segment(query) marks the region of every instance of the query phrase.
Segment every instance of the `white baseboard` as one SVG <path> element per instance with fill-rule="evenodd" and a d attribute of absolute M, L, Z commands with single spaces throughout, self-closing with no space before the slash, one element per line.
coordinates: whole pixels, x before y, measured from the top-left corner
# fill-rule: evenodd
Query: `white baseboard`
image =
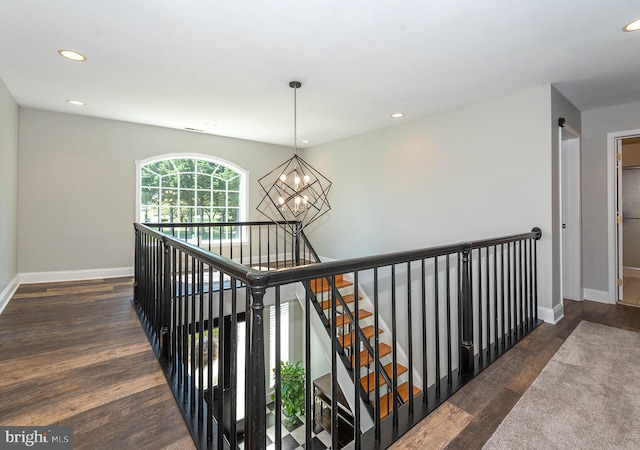
<path fill-rule="evenodd" d="M 640 278 L 640 268 L 623 266 L 623 276 L 627 277 Z"/>
<path fill-rule="evenodd" d="M 553 324 L 557 324 L 564 316 L 564 308 L 562 302 L 553 308 L 550 308 L 538 306 L 538 318 L 545 322 Z"/>
<path fill-rule="evenodd" d="M 52 282 L 73 281 L 106 278 L 125 277 L 134 275 L 134 267 L 122 267 L 118 268 L 89 269 L 83 270 L 62 271 L 42 272 L 19 273 L 20 284 L 26 284 Z"/>
<path fill-rule="evenodd" d="M 602 291 L 590 289 L 584 289 L 584 296 L 585 300 L 595 301 L 598 302 L 612 304 L 616 302 L 609 293 L 608 291 Z"/>
<path fill-rule="evenodd" d="M 6 287 L 0 294 L 0 314 L 1 314 L 18 288 L 19 286 L 19 275 L 16 275 L 9 283 Z"/>

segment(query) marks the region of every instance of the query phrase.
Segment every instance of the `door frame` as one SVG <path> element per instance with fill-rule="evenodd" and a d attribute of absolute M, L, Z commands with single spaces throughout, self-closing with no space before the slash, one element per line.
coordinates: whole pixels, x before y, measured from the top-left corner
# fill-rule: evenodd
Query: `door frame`
<path fill-rule="evenodd" d="M 608 289 L 607 298 L 602 300 L 608 303 L 615 304 L 617 303 L 620 290 L 617 285 L 617 279 L 623 277 L 623 268 L 619 266 L 619 258 L 622 256 L 618 244 L 617 204 L 620 200 L 618 197 L 620 194 L 618 187 L 619 180 L 616 156 L 618 142 L 623 139 L 636 137 L 640 137 L 640 129 L 607 133 L 607 195 L 608 203 L 607 207 L 608 241 Z"/>

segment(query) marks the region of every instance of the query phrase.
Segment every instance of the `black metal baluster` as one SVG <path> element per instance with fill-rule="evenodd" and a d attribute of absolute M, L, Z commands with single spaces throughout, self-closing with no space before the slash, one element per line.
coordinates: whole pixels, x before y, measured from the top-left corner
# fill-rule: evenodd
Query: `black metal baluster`
<path fill-rule="evenodd" d="M 484 336 L 483 329 L 483 324 L 484 320 L 483 315 L 484 312 L 483 305 L 482 278 L 482 249 L 478 249 L 477 253 L 478 257 L 478 309 L 477 307 L 478 315 L 478 321 L 477 319 L 478 327 L 479 349 L 479 361 L 481 365 L 484 359 L 483 355 L 484 353 L 483 348 L 484 350 L 483 340 Z"/>
<path fill-rule="evenodd" d="M 513 299 L 512 289 L 511 279 L 512 281 L 511 249 L 511 244 L 507 243 L 507 247 L 507 307 L 508 325 L 506 330 L 508 334 L 508 339 L 507 340 L 510 348 L 512 341 L 512 332 L 513 328 L 512 323 L 512 312 L 511 307 Z"/>
<path fill-rule="evenodd" d="M 306 418 L 305 423 L 305 448 L 309 449 L 312 448 L 312 429 L 315 422 L 315 418 L 313 414 L 315 410 L 315 404 L 312 406 L 312 398 L 313 392 L 312 383 L 311 350 L 310 342 L 311 340 L 310 311 L 312 307 L 310 290 L 305 288 L 305 374 L 305 394 L 305 414 Z M 315 395 L 313 401 L 315 403 Z"/>
<path fill-rule="evenodd" d="M 197 325 L 197 329 L 199 330 L 198 339 L 198 352 L 197 356 L 198 370 L 197 376 L 198 382 L 198 418 L 202 421 L 204 410 L 204 406 L 203 402 L 204 398 L 204 317 L 204 286 L 203 265 L 202 261 L 198 261 L 197 269 L 198 289 L 198 305 L 199 309 L 197 313 L 198 320 Z"/>
<path fill-rule="evenodd" d="M 534 244 L 532 239 L 529 239 L 529 294 L 528 298 L 529 308 L 529 330 L 533 329 L 535 325 L 533 318 L 535 314 L 533 307 L 533 269 L 534 271 L 533 264 L 533 246 Z"/>
<path fill-rule="evenodd" d="M 275 351 L 275 403 L 274 407 L 276 420 L 275 427 L 275 443 L 276 449 L 281 449 L 282 443 L 282 418 L 281 420 L 282 410 L 281 383 L 281 367 L 280 365 L 282 360 L 281 349 L 281 299 L 280 286 L 276 286 L 275 303 L 275 336 L 276 340 Z"/>
<path fill-rule="evenodd" d="M 252 235 L 253 237 L 253 229 L 254 227 L 250 225 L 249 228 L 249 240 L 248 244 L 249 250 L 249 261 L 245 264 L 248 266 L 252 267 L 253 265 L 253 249 L 254 241 Z"/>
<path fill-rule="evenodd" d="M 516 241 L 514 244 L 514 283 L 517 281 L 514 297 L 516 304 L 513 309 L 516 311 L 516 321 L 514 326 L 515 336 L 514 342 L 522 336 L 521 331 L 521 327 L 523 314 L 521 300 L 522 302 L 522 274 L 521 267 L 522 254 L 521 241 Z"/>
<path fill-rule="evenodd" d="M 267 248 L 267 268 L 271 268 L 271 259 L 270 246 L 271 248 L 270 230 L 271 226 L 267 225 L 266 237 L 267 243 L 266 242 Z M 276 265 L 277 265 L 278 257 L 277 252 L 275 257 L 276 261 Z M 277 231 L 276 229 L 276 233 L 277 235 Z"/>
<path fill-rule="evenodd" d="M 447 366 L 448 370 L 447 379 L 447 383 L 449 387 L 452 385 L 452 340 L 451 331 L 452 327 L 451 318 L 451 314 L 450 269 L 450 253 L 446 257 L 446 307 L 447 329 Z"/>
<path fill-rule="evenodd" d="M 330 297 L 331 305 L 331 340 L 332 344 L 331 367 L 331 432 L 332 444 L 331 448 L 335 449 L 339 449 L 338 410 L 338 403 L 337 401 L 339 389 L 337 379 L 337 355 L 338 351 L 337 332 L 337 303 L 336 305 L 337 292 L 335 282 L 335 276 L 331 275 L 330 279 L 331 293 Z"/>
<path fill-rule="evenodd" d="M 178 310 L 177 310 L 179 299 L 178 286 L 180 281 L 179 276 L 177 256 L 177 250 L 174 246 L 172 249 L 172 280 L 171 295 L 172 299 L 171 310 L 171 320 L 170 324 L 171 334 L 171 359 L 170 364 L 171 370 L 175 375 L 176 365 L 177 341 L 176 343 L 177 336 Z"/>
<path fill-rule="evenodd" d="M 519 266 L 520 288 L 520 323 L 519 321 L 520 338 L 524 336 L 524 329 L 526 317 L 525 304 L 526 282 L 526 272 L 524 267 L 526 248 L 524 248 L 524 241 L 520 239 L 519 244 Z"/>
<path fill-rule="evenodd" d="M 231 306 L 231 323 L 229 335 L 230 337 L 230 353 L 229 357 L 230 363 L 229 383 L 230 407 L 229 416 L 230 414 L 230 438 L 231 448 L 237 448 L 237 399 L 238 353 L 237 349 L 238 333 L 237 289 L 237 280 L 230 276 Z M 279 290 L 279 286 L 276 288 Z"/>
<path fill-rule="evenodd" d="M 208 426 L 208 440 L 213 440 L 213 431 L 216 426 L 214 416 L 215 409 L 214 404 L 214 392 L 215 388 L 213 382 L 214 331 L 214 303 L 213 276 L 213 267 L 208 265 L 208 287 L 207 291 L 208 321 L 208 335 L 207 348 L 208 352 L 207 365 L 207 389 L 209 402 L 207 410 L 208 414 L 207 420 Z M 221 435 L 223 427 L 218 427 L 217 431 L 217 435 Z M 218 339 L 218 347 L 221 343 L 220 337 Z"/>
<path fill-rule="evenodd" d="M 428 356 L 429 358 L 427 331 L 428 333 L 426 305 L 427 304 L 426 287 L 426 260 L 421 258 L 421 313 L 422 325 L 421 329 L 422 339 L 422 346 L 423 350 L 422 359 L 423 364 L 422 367 L 423 391 L 423 404 L 427 405 L 428 401 L 427 389 L 428 385 Z"/>
<path fill-rule="evenodd" d="M 379 440 L 381 435 L 381 416 L 380 393 L 380 375 L 379 371 L 380 361 L 379 334 L 379 288 L 378 269 L 376 266 L 373 270 L 374 280 L 374 291 L 373 295 L 374 307 L 374 333 L 375 338 L 374 343 L 374 355 L 373 359 L 374 369 L 374 382 L 375 412 L 375 434 L 376 440 Z"/>
<path fill-rule="evenodd" d="M 220 269 L 218 272 L 218 333 L 219 340 L 218 351 L 218 383 L 219 395 L 218 412 L 219 422 L 222 426 L 220 431 L 224 430 L 225 416 L 225 389 L 227 385 L 225 369 L 225 366 L 228 359 L 226 353 L 227 353 L 226 344 L 224 341 L 227 335 L 225 328 L 224 299 L 224 272 Z M 221 431 L 218 435 L 218 448 L 223 448 L 223 434 Z M 213 284 L 213 279 L 210 283 Z"/>
<path fill-rule="evenodd" d="M 397 386 L 397 326 L 396 303 L 396 267 L 394 263 L 391 267 L 391 305 L 392 321 L 391 325 L 392 339 L 392 394 L 391 410 L 393 415 L 393 425 L 397 427 L 398 423 L 397 406 L 399 403 Z"/>
<path fill-rule="evenodd" d="M 244 265 L 247 265 L 244 260 L 243 254 L 244 250 L 244 240 L 243 242 L 244 235 L 244 231 L 245 227 L 243 226 L 239 226 L 239 243 L 240 259 L 240 263 Z"/>
<path fill-rule="evenodd" d="M 361 444 L 360 395 L 360 342 L 359 329 L 360 331 L 359 314 L 359 283 L 358 272 L 356 271 L 353 276 L 354 296 L 354 331 L 353 329 L 355 346 L 353 356 L 353 380 L 355 388 L 354 393 L 354 444 L 355 448 L 360 448 Z"/>
<path fill-rule="evenodd" d="M 441 390 L 441 372 L 440 349 L 440 321 L 439 304 L 440 300 L 439 291 L 439 281 L 438 258 L 437 256 L 433 258 L 434 260 L 434 297 L 435 301 L 434 305 L 435 309 L 435 353 L 436 367 L 435 365 L 436 373 L 436 394 L 438 398 Z"/>
<path fill-rule="evenodd" d="M 508 277 L 505 273 L 505 255 L 504 244 L 500 244 L 501 246 L 501 302 L 502 324 L 501 335 L 502 333 L 502 351 L 506 350 L 507 318 L 505 314 L 505 302 L 507 301 L 505 295 L 505 283 L 508 283 Z M 508 246 L 507 249 L 508 252 Z"/>
<path fill-rule="evenodd" d="M 414 398 L 413 393 L 414 389 L 413 368 L 414 367 L 413 360 L 413 348 L 412 325 L 412 287 L 411 266 L 411 262 L 407 262 L 407 316 L 408 320 L 407 325 L 407 335 L 408 341 L 407 345 L 408 349 L 408 365 L 409 401 L 408 399 L 409 407 L 409 414 L 414 415 Z"/>
<path fill-rule="evenodd" d="M 278 269 L 279 267 L 279 248 L 278 227 L 276 227 L 275 230 L 275 247 L 276 259 L 275 268 Z M 285 263 L 284 267 L 286 267 L 286 260 Z"/>
<path fill-rule="evenodd" d="M 195 300 L 196 296 L 196 288 L 195 257 L 192 257 L 190 262 L 191 274 L 191 284 L 189 301 L 189 305 L 191 309 L 191 320 L 189 324 L 189 335 L 191 343 L 190 348 L 190 371 L 189 375 L 190 385 L 189 399 L 190 405 L 190 410 L 191 414 L 195 414 L 195 398 L 196 394 L 195 390 L 196 368 L 196 327 L 197 323 L 196 312 L 196 304 Z"/>
<path fill-rule="evenodd" d="M 490 306 L 491 306 L 490 287 L 490 248 L 487 246 L 485 249 L 485 283 L 486 313 L 486 354 L 487 360 L 490 360 L 490 351 L 491 345 L 490 341 L 491 331 L 491 323 L 492 325 Z"/>
<path fill-rule="evenodd" d="M 259 248 L 258 257 L 258 265 L 260 268 L 261 271 L 262 269 L 262 252 L 263 254 L 262 245 L 262 226 L 258 224 L 258 250 Z"/>

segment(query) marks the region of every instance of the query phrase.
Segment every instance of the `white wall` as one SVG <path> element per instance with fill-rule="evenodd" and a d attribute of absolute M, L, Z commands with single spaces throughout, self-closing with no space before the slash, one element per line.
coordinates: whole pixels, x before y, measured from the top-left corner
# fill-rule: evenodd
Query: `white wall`
<path fill-rule="evenodd" d="M 135 211 L 135 161 L 170 153 L 198 153 L 222 158 L 249 171 L 249 219 L 259 218 L 255 207 L 260 200 L 257 179 L 293 155 L 290 148 L 190 132 L 25 108 L 20 108 L 19 196 L 19 273 L 25 273 L 129 267 L 133 265 L 133 226 Z"/>
<path fill-rule="evenodd" d="M 18 248 L 17 244 L 18 226 L 18 150 L 19 108 L 2 81 L 0 79 L 0 313 L 17 285 L 18 263 Z"/>
<path fill-rule="evenodd" d="M 552 279 L 555 271 L 552 259 L 552 172 L 551 89 L 548 85 L 531 89 L 369 133 L 306 149 L 303 157 L 334 182 L 329 199 L 333 209 L 309 230 L 311 241 L 321 255 L 338 259 L 432 246 L 530 231 L 535 225 L 542 229 L 544 238 L 538 243 L 539 305 L 550 309 L 560 300 L 552 297 Z"/>
<path fill-rule="evenodd" d="M 582 143 L 582 162 L 583 172 L 582 177 L 583 199 L 583 258 L 584 288 L 595 291 L 601 291 L 605 296 L 608 291 L 608 227 L 607 194 L 607 133 L 640 129 L 640 102 L 623 105 L 583 112 L 582 117 L 583 126 Z"/>

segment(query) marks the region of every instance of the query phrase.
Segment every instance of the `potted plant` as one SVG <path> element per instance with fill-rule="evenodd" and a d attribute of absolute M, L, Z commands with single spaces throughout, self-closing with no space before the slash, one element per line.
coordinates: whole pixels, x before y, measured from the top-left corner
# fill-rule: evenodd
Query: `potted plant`
<path fill-rule="evenodd" d="M 281 409 L 285 417 L 283 421 L 285 426 L 292 426 L 297 420 L 296 415 L 305 413 L 305 370 L 300 361 L 294 363 L 282 361 L 280 363 L 281 387 Z M 275 400 L 275 393 L 270 397 Z M 273 369 L 274 377 L 277 369 Z"/>

